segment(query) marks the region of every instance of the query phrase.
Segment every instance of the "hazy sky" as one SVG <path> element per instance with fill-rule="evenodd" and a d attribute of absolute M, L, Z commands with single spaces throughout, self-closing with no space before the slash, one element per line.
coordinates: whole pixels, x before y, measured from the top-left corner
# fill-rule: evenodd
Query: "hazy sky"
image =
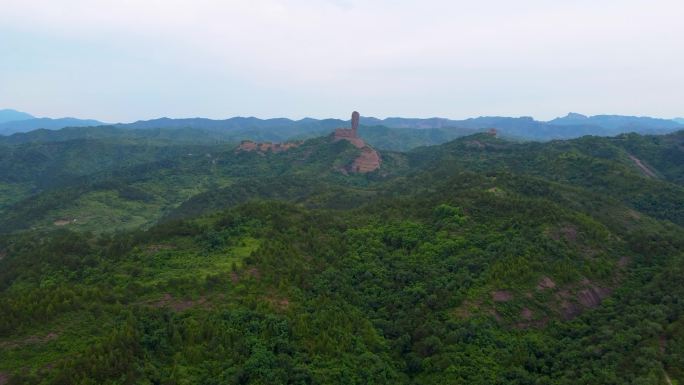
<path fill-rule="evenodd" d="M 117 122 L 166 116 L 223 118 L 236 115 L 266 117 L 347 117 L 354 108 L 369 116 L 443 117 L 460 118 L 483 115 L 534 116 L 543 120 L 572 111 L 588 114 L 610 113 L 672 117 L 684 115 L 684 0 L 667 0 L 299 0 L 0 0 L 0 108 L 14 108 L 42 116 L 74 116 Z"/>

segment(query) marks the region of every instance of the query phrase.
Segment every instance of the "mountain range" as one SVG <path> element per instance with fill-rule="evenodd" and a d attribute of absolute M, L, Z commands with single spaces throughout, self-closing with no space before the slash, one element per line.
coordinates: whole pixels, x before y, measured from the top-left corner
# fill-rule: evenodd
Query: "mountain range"
<path fill-rule="evenodd" d="M 22 133 L 40 129 L 58 130 L 67 127 L 99 126 L 105 123 L 96 120 L 88 119 L 81 119 L 69 117 L 61 118 L 37 118 L 30 114 L 10 109 L 4 109 L 0 111 L 0 135 L 10 135 L 16 133 Z"/>
<path fill-rule="evenodd" d="M 495 128 L 502 136 L 522 140 L 538 140 L 569 139 L 586 135 L 609 136 L 630 132 L 645 134 L 662 134 L 675 131 L 684 127 L 684 120 L 614 115 L 587 116 L 575 113 L 570 113 L 566 116 L 547 121 L 539 121 L 529 117 L 482 117 L 459 120 L 440 118 L 429 118 L 425 119 L 393 117 L 382 119 L 370 117 L 361 117 L 361 124 L 367 128 L 380 127 L 396 130 L 390 134 L 407 138 L 406 142 L 428 145 L 436 144 L 478 131 Z M 251 117 L 236 117 L 220 120 L 201 118 L 189 118 L 179 119 L 165 118 L 110 125 L 125 130 L 191 130 L 195 133 L 215 140 L 232 142 L 244 140 L 283 141 L 317 136 L 336 128 L 348 125 L 348 121 L 333 119 L 318 119 L 308 118 L 293 120 L 285 118 L 263 119 Z M 11 110 L 1 110 L 0 115 L 0 136 L 28 132 L 40 129 L 57 130 L 67 127 L 95 127 L 105 125 L 100 121 L 71 118 L 52 119 L 48 118 L 35 118 L 28 114 Z M 374 144 L 389 149 L 408 149 L 407 145 L 385 145 L 380 141 Z M 427 133 L 418 133 L 407 130 L 433 130 Z M 442 141 L 425 139 L 430 137 L 443 138 Z M 95 130 L 87 130 L 91 134 L 97 135 Z M 370 128 L 367 132 L 379 130 Z"/>

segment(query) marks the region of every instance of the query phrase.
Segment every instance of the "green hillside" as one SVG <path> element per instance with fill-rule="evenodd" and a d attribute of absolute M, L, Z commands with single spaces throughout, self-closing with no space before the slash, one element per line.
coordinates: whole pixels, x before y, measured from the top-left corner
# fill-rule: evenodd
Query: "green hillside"
<path fill-rule="evenodd" d="M 664 136 L 623 135 L 611 138 L 588 137 L 567 141 L 517 143 L 479 133 L 441 145 L 404 152 L 382 151 L 381 169 L 367 174 L 347 173 L 345 168 L 360 152 L 346 141 L 334 142 L 328 137 L 315 138 L 285 152 L 247 152 L 223 145 L 189 148 L 182 145 L 99 142 L 92 150 L 69 140 L 53 154 L 40 145 L 36 153 L 51 157 L 28 168 L 17 150 L 6 161 L 4 189 L 25 194 L 23 199 L 5 198 L 0 230 L 0 377 L 12 384 L 417 384 L 684 384 L 684 193 L 682 160 L 684 131 Z M 47 167 L 58 162 L 65 177 L 54 183 L 39 184 L 55 174 Z M 105 143 L 126 152 L 109 151 Z"/>

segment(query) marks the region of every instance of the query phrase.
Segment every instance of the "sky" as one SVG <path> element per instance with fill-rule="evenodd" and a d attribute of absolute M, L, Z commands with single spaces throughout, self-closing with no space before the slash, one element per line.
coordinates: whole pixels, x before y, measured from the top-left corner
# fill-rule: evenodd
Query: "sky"
<path fill-rule="evenodd" d="M 39 116 L 92 118 L 111 123 L 163 117 L 193 117 L 226 118 L 231 116 L 345 118 L 355 109 L 367 116 L 444 117 L 457 119 L 484 115 L 525 116 L 548 119 L 568 113 L 646 115 L 670 118 L 684 115 L 684 0 L 413 0 L 0 0 L 0 108 L 13 108 Z"/>

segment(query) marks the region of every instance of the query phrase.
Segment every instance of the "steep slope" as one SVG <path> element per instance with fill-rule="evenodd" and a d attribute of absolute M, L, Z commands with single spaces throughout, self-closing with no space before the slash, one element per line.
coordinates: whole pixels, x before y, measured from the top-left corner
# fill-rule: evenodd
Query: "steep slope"
<path fill-rule="evenodd" d="M 579 187 L 622 201 L 637 210 L 645 212 L 658 218 L 670 220 L 679 224 L 684 224 L 684 188 L 679 182 L 683 176 L 677 160 L 682 157 L 681 132 L 665 137 L 643 137 L 636 135 L 626 135 L 609 138 L 587 137 L 569 141 L 556 141 L 548 143 L 514 143 L 483 134 L 459 139 L 436 148 L 417 149 L 410 154 L 412 167 L 427 168 L 440 168 L 453 167 L 480 172 L 501 171 L 534 176 L 557 182 Z M 634 158 L 650 152 L 655 164 L 661 164 L 668 180 L 647 175 Z M 662 141 L 662 145 L 656 144 L 649 146 L 641 143 L 654 140 Z M 648 169 L 655 174 L 659 174 L 657 167 L 649 164 Z M 673 159 L 660 163 L 655 161 L 662 158 Z"/>

